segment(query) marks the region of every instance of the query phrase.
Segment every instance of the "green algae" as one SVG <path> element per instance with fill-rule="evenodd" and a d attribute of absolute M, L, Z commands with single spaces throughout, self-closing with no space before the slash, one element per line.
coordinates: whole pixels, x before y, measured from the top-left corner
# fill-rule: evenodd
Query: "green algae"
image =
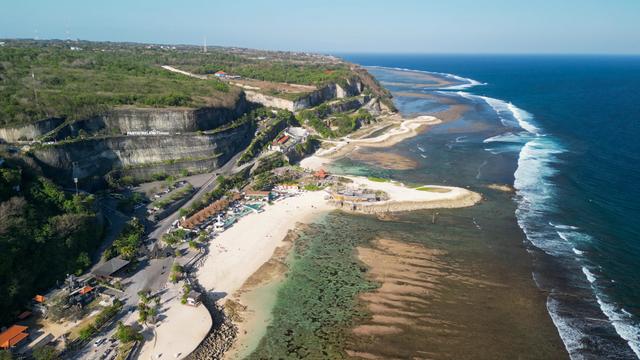
<path fill-rule="evenodd" d="M 248 358 L 252 359 L 319 358 L 345 358 L 344 348 L 345 334 L 358 319 L 367 316 L 367 312 L 358 305 L 357 294 L 375 289 L 378 285 L 366 278 L 366 267 L 355 258 L 355 247 L 369 242 L 368 229 L 364 226 L 342 219 L 345 215 L 337 212 L 327 215 L 321 223 L 310 226 L 295 243 L 287 279 L 278 292 L 278 299 L 273 311 L 273 319 L 257 348 Z M 348 226 L 350 231 L 340 231 Z"/>

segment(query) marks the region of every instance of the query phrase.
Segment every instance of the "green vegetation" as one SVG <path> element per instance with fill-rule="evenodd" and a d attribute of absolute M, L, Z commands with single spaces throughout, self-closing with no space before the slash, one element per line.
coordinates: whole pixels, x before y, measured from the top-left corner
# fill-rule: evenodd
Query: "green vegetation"
<path fill-rule="evenodd" d="M 295 62 L 279 59 L 281 61 L 267 61 L 241 57 L 237 56 L 231 56 L 222 52 L 204 55 L 201 60 L 207 64 L 190 67 L 194 72 L 202 74 L 213 74 L 218 71 L 224 71 L 230 74 L 237 75 L 248 78 L 277 82 L 313 85 L 322 85 L 330 83 L 343 82 L 353 75 L 346 64 L 316 64 L 312 63 L 304 64 L 298 64 L 299 60 Z"/>
<path fill-rule="evenodd" d="M 415 188 L 416 190 L 429 192 L 444 193 L 450 192 L 451 190 L 446 188 L 434 187 L 425 186 L 422 186 Z"/>
<path fill-rule="evenodd" d="M 280 110 L 275 114 L 272 112 L 267 110 L 263 110 L 258 113 L 253 113 L 248 116 L 265 118 L 268 123 L 264 129 L 257 133 L 250 144 L 240 158 L 238 162 L 240 164 L 248 162 L 258 155 L 272 141 L 289 125 L 293 125 L 297 123 L 294 114 L 286 110 Z"/>
<path fill-rule="evenodd" d="M 375 119 L 368 111 L 361 109 L 353 113 L 340 113 L 332 114 L 331 109 L 327 104 L 323 104 L 311 109 L 301 110 L 298 115 L 299 121 L 313 128 L 320 135 L 324 138 L 332 138 L 344 136 L 358 129 L 363 124 L 369 124 Z"/>
<path fill-rule="evenodd" d="M 166 52 L 158 49 L 148 49 L 139 45 L 59 42 L 10 41 L 0 52 L 0 126 L 25 123 L 50 117 L 63 117 L 71 119 L 79 119 L 100 113 L 114 106 L 130 105 L 155 107 L 200 106 L 227 104 L 237 97 L 238 90 L 231 91 L 228 85 L 215 79 L 205 81 L 170 72 L 161 68 L 160 65 L 171 64 L 174 56 L 178 61 L 181 57 L 188 58 L 193 55 L 189 52 L 182 52 L 167 56 Z M 82 47 L 80 51 L 70 50 L 71 46 Z"/>
<path fill-rule="evenodd" d="M 171 282 L 175 284 L 176 283 L 183 277 L 184 269 L 180 264 L 176 262 L 172 265 L 171 272 L 169 278 Z"/>
<path fill-rule="evenodd" d="M 93 322 L 87 325 L 80 330 L 79 335 L 79 339 L 82 341 L 86 341 L 95 335 L 99 329 L 100 329 L 110 320 L 122 309 L 123 303 L 118 300 L 115 300 L 113 305 L 105 308 L 98 314 Z"/>
<path fill-rule="evenodd" d="M 102 237 L 102 223 L 96 215 L 94 203 L 95 199 L 92 195 L 69 195 L 48 179 L 39 175 L 36 169 L 15 159 L 7 158 L 4 167 L 0 169 L 0 324 L 8 324 L 33 296 L 48 289 L 67 274 L 80 274 L 91 265 L 90 255 L 97 249 Z"/>
<path fill-rule="evenodd" d="M 166 244 L 170 246 L 174 246 L 185 240 L 188 234 L 187 230 L 182 229 L 178 229 L 176 230 L 171 232 L 163 235 L 162 239 Z"/>
<path fill-rule="evenodd" d="M 150 292 L 147 290 L 143 290 L 138 292 L 139 298 L 138 308 L 139 316 L 138 322 L 146 324 L 149 319 L 152 323 L 155 322 L 158 311 L 158 307 L 160 302 L 160 296 L 150 296 Z M 152 301 L 154 302 L 152 305 Z"/>
<path fill-rule="evenodd" d="M 12 355 L 10 351 L 2 350 L 0 350 L 0 360 L 11 360 L 13 359 Z"/>
<path fill-rule="evenodd" d="M 289 263 L 289 270 L 285 281 L 278 290 L 277 300 L 272 312 L 273 319 L 254 352 L 246 359 L 278 359 L 282 358 L 311 359 L 345 359 L 343 351 L 347 335 L 356 319 L 367 316 L 366 309 L 358 305 L 358 294 L 375 289 L 377 285 L 366 278 L 366 267 L 355 258 L 355 247 L 366 244 L 366 236 L 374 236 L 366 219 L 359 223 L 344 220 L 344 214 L 331 213 L 322 223 L 314 225 L 304 232 L 294 243 L 293 258 Z M 351 235 L 345 237 L 346 231 Z"/>
<path fill-rule="evenodd" d="M 335 134 L 319 116 L 316 112 L 305 110 L 300 112 L 298 116 L 300 120 L 300 122 L 312 127 L 316 132 L 324 138 L 331 138 L 335 137 Z"/>
<path fill-rule="evenodd" d="M 368 180 L 375 182 L 390 182 L 390 179 L 383 178 L 377 177 L 368 177 Z"/>
<path fill-rule="evenodd" d="M 143 339 L 142 334 L 131 326 L 124 325 L 122 322 L 118 322 L 117 329 L 115 334 L 115 338 L 119 340 L 120 342 L 125 343 L 129 343 L 135 341 L 140 341 Z"/>
<path fill-rule="evenodd" d="M 175 202 L 176 201 L 180 200 L 186 196 L 193 191 L 193 187 L 190 183 L 186 185 L 173 191 L 167 196 L 152 203 L 152 206 L 159 209 L 162 209 Z"/>
<path fill-rule="evenodd" d="M 118 238 L 114 241 L 112 245 L 104 251 L 103 258 L 107 260 L 120 255 L 123 259 L 132 260 L 136 257 L 138 249 L 142 240 L 144 233 L 144 227 L 137 218 L 132 218 L 125 226 Z"/>
<path fill-rule="evenodd" d="M 191 290 L 191 286 L 190 285 L 185 283 L 183 286 L 182 293 L 181 302 L 182 304 L 186 304 L 187 302 L 188 296 Z"/>
<path fill-rule="evenodd" d="M 141 203 L 146 199 L 142 193 L 134 192 L 118 200 L 117 209 L 123 213 L 130 214 L 134 212 L 134 208 L 137 204 Z"/>
<path fill-rule="evenodd" d="M 56 349 L 55 347 L 49 345 L 45 345 L 35 349 L 33 352 L 33 358 L 36 360 L 56 360 L 60 359 L 60 355 Z"/>

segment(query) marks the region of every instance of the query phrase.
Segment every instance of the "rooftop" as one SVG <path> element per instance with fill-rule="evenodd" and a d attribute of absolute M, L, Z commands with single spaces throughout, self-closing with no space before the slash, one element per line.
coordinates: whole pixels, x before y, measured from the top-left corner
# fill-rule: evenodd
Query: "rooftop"
<path fill-rule="evenodd" d="M 129 264 L 129 261 L 125 260 L 120 257 L 116 257 L 111 259 L 104 263 L 94 270 L 92 272 L 93 276 L 102 277 L 110 276 L 120 270 L 124 267 Z"/>
<path fill-rule="evenodd" d="M 29 336 L 26 331 L 29 327 L 18 325 L 13 325 L 8 329 L 0 334 L 0 349 L 8 349 L 14 346 Z"/>

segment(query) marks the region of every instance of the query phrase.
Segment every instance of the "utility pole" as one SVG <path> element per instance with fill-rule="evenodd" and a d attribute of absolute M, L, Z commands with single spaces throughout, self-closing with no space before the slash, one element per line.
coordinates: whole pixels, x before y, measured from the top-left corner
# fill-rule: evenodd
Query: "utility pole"
<path fill-rule="evenodd" d="M 75 162 L 72 162 L 72 172 L 73 180 L 75 185 L 76 191 L 76 196 L 79 195 L 78 182 L 78 177 L 76 174 L 76 172 L 77 162 L 73 161 Z"/>
<path fill-rule="evenodd" d="M 37 92 L 36 87 L 36 80 L 34 72 L 32 70 L 32 72 L 33 88 L 34 96 L 36 107 L 39 107 L 38 104 Z"/>

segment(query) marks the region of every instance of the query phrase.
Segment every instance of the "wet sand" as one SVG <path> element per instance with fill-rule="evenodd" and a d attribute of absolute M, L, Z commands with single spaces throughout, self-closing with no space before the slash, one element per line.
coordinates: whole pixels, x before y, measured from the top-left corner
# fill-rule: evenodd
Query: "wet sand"
<path fill-rule="evenodd" d="M 354 160 L 385 169 L 394 170 L 406 170 L 415 168 L 417 166 L 417 162 L 411 158 L 388 152 L 378 151 L 367 151 L 357 150 L 346 156 L 350 159 Z"/>

